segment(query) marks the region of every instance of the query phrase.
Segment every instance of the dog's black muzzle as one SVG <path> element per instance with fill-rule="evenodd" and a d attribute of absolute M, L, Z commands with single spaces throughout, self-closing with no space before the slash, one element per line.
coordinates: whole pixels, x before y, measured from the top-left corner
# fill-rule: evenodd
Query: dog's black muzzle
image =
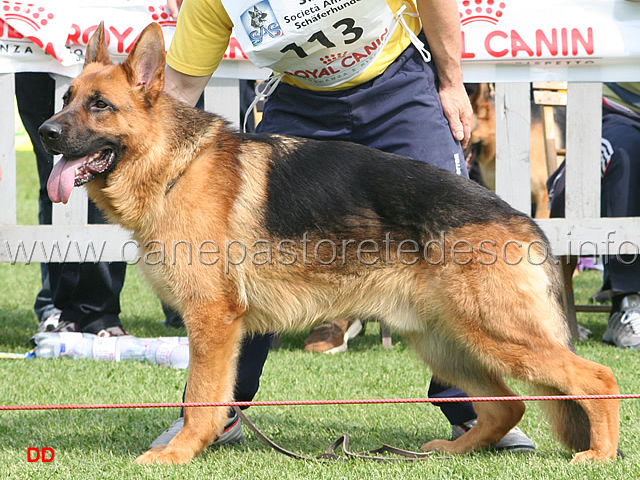
<path fill-rule="evenodd" d="M 46 150 L 53 155 L 61 154 L 60 144 L 64 131 L 63 127 L 60 123 L 49 120 L 43 123 L 38 130 L 41 141 Z"/>

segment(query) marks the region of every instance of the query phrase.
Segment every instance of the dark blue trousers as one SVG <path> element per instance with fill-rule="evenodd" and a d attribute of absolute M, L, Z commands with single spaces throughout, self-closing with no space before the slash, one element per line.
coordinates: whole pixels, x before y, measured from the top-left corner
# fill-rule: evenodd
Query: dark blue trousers
<path fill-rule="evenodd" d="M 364 84 L 345 91 L 320 92 L 302 89 L 281 83 L 265 103 L 263 118 L 255 131 L 259 133 L 277 133 L 317 139 L 340 140 L 350 141 L 425 162 L 467 176 L 461 145 L 453 138 L 447 121 L 443 113 L 438 92 L 438 82 L 434 64 L 425 62 L 411 45 L 383 74 Z"/>

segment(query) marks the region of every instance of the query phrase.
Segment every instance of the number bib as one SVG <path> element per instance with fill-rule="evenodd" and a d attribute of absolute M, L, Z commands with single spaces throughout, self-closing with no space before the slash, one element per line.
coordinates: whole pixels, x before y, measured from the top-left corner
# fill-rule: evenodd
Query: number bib
<path fill-rule="evenodd" d="M 294 77 L 306 85 L 317 88 L 330 88 L 357 77 L 369 67 L 384 48 L 397 24 L 394 14 L 384 0 L 264 0 L 257 2 L 253 0 L 222 0 L 223 5 L 235 25 L 234 32 L 248 58 L 257 66 L 270 68 L 275 72 Z"/>

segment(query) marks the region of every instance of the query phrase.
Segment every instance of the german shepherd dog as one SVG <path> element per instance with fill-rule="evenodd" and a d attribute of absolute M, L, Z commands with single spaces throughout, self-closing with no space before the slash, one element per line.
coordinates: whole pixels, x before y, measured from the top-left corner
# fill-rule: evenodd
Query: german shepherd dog
<path fill-rule="evenodd" d="M 152 24 L 144 30 L 126 61 L 115 66 L 109 59 L 102 25 L 89 41 L 84 68 L 64 96 L 64 108 L 41 126 L 40 135 L 49 153 L 63 155 L 51 174 L 47 187 L 52 200 L 66 202 L 74 185 L 82 185 L 110 220 L 132 231 L 143 255 L 152 255 L 159 245 L 175 246 L 172 259 L 143 262 L 141 267 L 156 292 L 183 315 L 190 341 L 190 364 L 186 393 L 186 402 L 231 402 L 239 344 L 244 335 L 310 327 L 324 319 L 347 316 L 377 317 L 404 336 L 437 377 L 475 396 L 515 396 L 503 379 L 505 375 L 524 380 L 544 394 L 617 394 L 617 384 L 610 369 L 574 355 L 560 302 L 560 279 L 544 235 L 533 221 L 475 183 L 429 165 L 347 142 L 320 141 L 276 135 L 246 135 L 233 133 L 222 118 L 187 106 L 163 93 L 165 50 L 160 26 Z M 619 420 L 617 399 L 545 402 L 554 428 L 567 447 L 577 452 L 572 461 L 609 460 L 616 458 Z M 220 434 L 227 415 L 227 408 L 186 408 L 184 428 L 165 446 L 153 448 L 136 459 L 138 463 L 186 463 L 205 448 Z M 526 407 L 520 401 L 476 402 L 477 426 L 454 441 L 432 440 L 422 449 L 461 453 L 486 448 L 498 441 L 521 420 Z"/>

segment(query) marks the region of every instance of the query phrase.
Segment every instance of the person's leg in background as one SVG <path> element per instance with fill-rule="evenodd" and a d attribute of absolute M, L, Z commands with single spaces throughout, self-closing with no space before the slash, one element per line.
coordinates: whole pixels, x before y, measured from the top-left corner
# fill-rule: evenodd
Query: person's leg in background
<path fill-rule="evenodd" d="M 39 180 L 38 211 L 39 224 L 51 224 L 51 216 L 52 204 L 47 194 L 46 185 L 52 166 L 51 156 L 47 154 L 38 139 L 37 131 L 40 125 L 54 113 L 54 83 L 48 73 L 15 73 L 16 99 L 21 120 L 31 140 L 36 157 Z M 34 310 L 40 323 L 39 330 L 51 330 L 58 326 L 60 311 L 53 304 L 48 265 L 42 262 L 41 267 L 42 287 L 35 300 Z"/>
<path fill-rule="evenodd" d="M 119 297 L 124 281 L 126 265 L 124 262 L 88 262 L 84 263 L 49 264 L 41 266 L 43 287 L 36 300 L 35 308 L 40 315 L 42 323 L 41 328 L 53 327 L 62 331 L 82 331 L 107 335 L 121 335 L 126 333 L 119 320 L 120 308 Z M 55 106 L 55 82 L 48 73 L 16 73 L 16 96 L 20 117 L 31 140 L 36 157 L 40 184 L 39 195 L 39 224 L 52 224 L 52 204 L 46 191 L 46 184 L 53 165 L 53 158 L 42 148 L 37 130 L 44 121 L 53 115 Z M 91 201 L 89 207 L 89 223 L 105 223 L 104 216 Z M 46 321 L 60 312 L 59 322 Z"/>
<path fill-rule="evenodd" d="M 634 120 L 623 115 L 612 113 L 603 115 L 602 136 L 602 155 L 603 175 L 601 202 L 601 216 L 606 217 L 629 217 L 640 216 L 640 120 Z M 612 307 L 607 328 L 603 336 L 603 341 L 621 348 L 640 349 L 640 261 L 635 254 L 620 254 L 612 252 L 604 258 L 604 280 L 606 287 L 612 291 Z"/>

